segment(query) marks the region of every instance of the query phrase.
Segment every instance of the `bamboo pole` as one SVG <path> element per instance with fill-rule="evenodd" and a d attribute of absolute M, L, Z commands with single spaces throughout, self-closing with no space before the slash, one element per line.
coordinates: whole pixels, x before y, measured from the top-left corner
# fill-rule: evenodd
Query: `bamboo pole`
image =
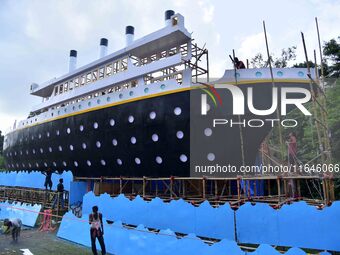
<path fill-rule="evenodd" d="M 270 55 L 268 42 L 267 37 L 267 35 L 265 21 L 263 21 L 263 26 L 265 38 L 266 48 L 268 60 L 270 71 L 272 86 L 273 87 L 275 87 L 275 85 L 273 73 L 271 61 L 271 57 Z M 284 161 L 284 145 L 282 137 L 282 130 L 280 125 L 278 125 L 279 139 L 280 148 L 281 154 L 281 160 Z M 280 119 L 279 110 L 277 107 L 276 112 L 277 118 Z"/>

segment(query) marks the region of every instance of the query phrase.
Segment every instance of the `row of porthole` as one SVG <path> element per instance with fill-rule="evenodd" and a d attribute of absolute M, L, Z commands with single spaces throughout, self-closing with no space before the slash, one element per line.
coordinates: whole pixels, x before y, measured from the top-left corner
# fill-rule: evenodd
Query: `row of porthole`
<path fill-rule="evenodd" d="M 187 162 L 188 159 L 186 155 L 185 154 L 181 154 L 179 157 L 179 160 L 184 163 Z M 158 164 L 162 164 L 163 162 L 163 161 L 162 157 L 158 156 L 155 157 L 155 162 Z M 140 165 L 142 162 L 140 158 L 136 157 L 134 160 L 137 165 Z M 118 158 L 117 157 L 116 162 L 119 165 L 123 165 L 123 163 L 122 159 Z M 106 161 L 103 159 L 101 159 L 100 162 L 102 166 L 105 166 L 106 165 Z M 89 166 L 93 165 L 91 164 L 93 163 L 89 160 L 86 160 L 86 164 Z M 75 161 L 73 162 L 75 167 L 78 167 L 79 165 L 78 161 Z M 11 164 L 12 168 L 16 167 L 20 167 L 18 163 L 15 164 L 17 165 Z M 67 167 L 67 163 L 64 161 L 63 160 L 62 165 L 65 167 Z M 57 163 L 56 162 L 52 162 L 53 166 L 56 167 L 57 165 Z M 36 161 L 35 166 L 38 167 L 40 166 L 38 162 L 37 163 Z M 43 165 L 46 167 L 48 167 L 48 163 L 47 165 L 46 161 Z M 29 162 L 28 165 L 31 169 L 32 165 L 31 162 L 30 164 Z M 26 166 L 23 162 L 22 167 L 26 167 Z M 10 167 L 10 165 L 7 166 Z"/>
<path fill-rule="evenodd" d="M 255 71 L 255 76 L 259 78 L 260 77 L 262 77 L 262 72 L 258 71 L 256 73 Z M 281 71 L 277 71 L 277 73 L 276 73 L 278 77 L 282 77 L 284 73 Z M 304 72 L 300 71 L 297 73 L 299 77 L 303 77 L 304 76 Z M 240 73 L 236 73 L 236 76 L 239 77 L 240 77 Z"/>
<path fill-rule="evenodd" d="M 174 114 L 177 116 L 181 115 L 182 111 L 183 110 L 179 107 L 175 107 L 174 110 Z M 149 118 L 153 120 L 155 119 L 157 115 L 156 112 L 153 111 L 149 113 Z M 128 121 L 129 123 L 133 123 L 134 121 L 134 117 L 135 116 L 131 115 L 128 117 Z M 115 120 L 111 118 L 109 122 L 111 126 L 114 126 L 115 124 Z M 94 122 L 93 127 L 94 129 L 98 129 L 99 125 L 97 122 Z M 84 126 L 80 124 L 79 129 L 81 132 L 84 131 Z M 66 129 L 67 134 L 69 134 L 71 133 L 71 129 L 69 128 Z M 61 131 L 57 130 L 56 133 L 57 136 L 59 136 Z M 50 137 L 50 133 L 48 131 L 45 136 Z M 34 140 L 34 136 L 32 134 L 31 138 L 32 142 Z M 41 133 L 40 135 L 39 133 L 38 138 L 41 139 L 42 137 Z M 20 142 L 22 142 L 22 138 L 21 137 Z M 26 140 L 27 142 L 27 139 Z"/>
<path fill-rule="evenodd" d="M 183 139 L 184 135 L 183 131 L 180 130 L 176 132 L 176 137 L 179 139 Z M 152 141 L 156 142 L 160 139 L 159 138 L 158 134 L 154 133 L 151 137 Z M 131 144 L 136 144 L 137 142 L 136 136 L 135 138 L 133 135 L 130 139 Z M 118 144 L 118 142 L 116 138 L 113 138 L 112 142 L 113 146 L 117 146 Z M 96 141 L 96 146 L 97 148 L 101 148 L 101 143 L 100 141 Z M 86 143 L 82 143 L 82 148 L 84 149 L 88 148 L 87 147 Z M 58 149 L 60 152 L 64 150 L 60 144 L 58 147 Z M 69 149 L 72 151 L 74 150 L 74 146 L 73 145 L 69 145 Z M 52 147 L 49 147 L 48 150 L 51 154 L 53 151 Z M 42 155 L 44 152 L 43 148 L 40 148 L 39 150 Z M 12 156 L 12 152 L 8 153 L 7 152 L 7 157 L 10 156 Z M 32 153 L 35 154 L 36 154 L 36 150 L 34 149 L 32 149 Z M 26 150 L 26 155 L 29 155 L 29 152 L 30 151 Z M 17 156 L 17 152 L 15 150 L 14 155 L 15 156 Z M 23 155 L 23 153 L 24 152 L 20 151 L 20 155 Z"/>
<path fill-rule="evenodd" d="M 164 90 L 166 87 L 165 83 L 160 85 L 161 90 Z M 109 95 L 106 99 L 107 102 L 109 102 L 111 101 L 111 97 Z M 149 92 L 149 88 L 145 88 L 144 91 L 144 93 L 148 93 Z M 129 95 L 131 98 L 134 94 L 134 92 L 132 91 L 131 92 L 130 90 Z M 90 100 L 88 103 L 88 107 L 90 107 L 92 106 L 92 102 Z M 97 103 L 98 105 L 102 102 L 101 101 L 100 99 L 97 99 Z M 123 94 L 119 94 L 119 99 L 121 99 L 123 98 Z M 82 106 L 80 103 L 78 106 L 79 111 L 80 109 L 81 111 Z M 76 110 L 76 106 L 73 106 L 72 109 L 74 111 Z M 67 111 L 67 108 L 64 108 L 64 113 L 68 112 Z M 55 116 L 54 115 L 53 111 L 51 114 L 51 117 Z M 60 115 L 60 110 L 58 110 L 57 114 Z M 36 122 L 38 121 L 36 117 L 34 121 Z M 33 120 L 31 120 L 30 122 L 32 125 L 33 121 Z M 28 125 L 28 121 L 27 120 L 26 125 Z M 23 125 L 24 127 L 24 122 Z"/>

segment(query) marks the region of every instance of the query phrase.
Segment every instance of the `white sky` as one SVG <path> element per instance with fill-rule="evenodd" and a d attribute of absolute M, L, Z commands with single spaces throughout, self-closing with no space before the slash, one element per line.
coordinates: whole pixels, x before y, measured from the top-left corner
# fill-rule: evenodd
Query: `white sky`
<path fill-rule="evenodd" d="M 209 52 L 211 77 L 220 77 L 226 68 L 232 67 L 228 56 L 234 48 L 240 59 L 252 58 L 258 52 L 265 53 L 265 47 L 262 24 L 263 19 L 266 23 L 271 52 L 278 56 L 282 48 L 297 45 L 298 62 L 302 62 L 304 58 L 301 42 L 300 31 L 304 31 L 310 59 L 312 56 L 312 50 L 317 48 L 317 41 L 314 17 L 318 17 L 322 40 L 325 41 L 340 36 L 340 0 L 284 0 L 279 1 L 267 0 L 233 0 L 202 0 L 198 1 L 188 0 L 91 0 L 0 0 L 0 130 L 4 131 L 13 124 L 14 120 L 26 118 L 32 106 L 38 103 L 39 98 L 29 95 L 29 87 L 32 82 L 40 83 L 68 72 L 68 51 L 75 48 L 78 52 L 78 66 L 84 65 L 98 58 L 99 40 L 103 36 L 109 39 L 109 53 L 124 47 L 124 30 L 126 25 L 134 25 L 136 39 L 163 27 L 164 21 L 164 10 L 171 9 L 184 15 L 186 26 L 201 47 L 205 42 Z"/>

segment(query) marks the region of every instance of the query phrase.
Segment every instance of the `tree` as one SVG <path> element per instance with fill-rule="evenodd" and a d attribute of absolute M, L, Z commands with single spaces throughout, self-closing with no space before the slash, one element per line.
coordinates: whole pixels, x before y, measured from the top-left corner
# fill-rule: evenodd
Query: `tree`
<path fill-rule="evenodd" d="M 274 59 L 274 54 L 270 54 L 270 60 L 273 64 L 273 67 L 282 68 L 286 67 L 288 66 L 288 62 L 296 59 L 296 46 L 291 46 L 293 47 L 288 47 L 286 50 L 285 48 L 281 50 L 281 56 L 277 58 Z M 265 60 L 263 55 L 261 54 L 263 53 L 258 53 L 251 59 L 250 63 L 251 62 L 253 68 L 263 68 L 268 66 L 268 60 Z"/>
<path fill-rule="evenodd" d="M 4 160 L 3 153 L 3 149 L 4 135 L 3 137 L 2 133 L 0 129 L 0 169 L 3 169 L 4 167 Z"/>
<path fill-rule="evenodd" d="M 326 64 L 328 65 L 328 77 L 332 77 L 339 78 L 340 76 L 340 35 L 338 38 L 339 43 L 334 39 L 332 39 L 324 44 L 323 51 L 326 60 Z"/>

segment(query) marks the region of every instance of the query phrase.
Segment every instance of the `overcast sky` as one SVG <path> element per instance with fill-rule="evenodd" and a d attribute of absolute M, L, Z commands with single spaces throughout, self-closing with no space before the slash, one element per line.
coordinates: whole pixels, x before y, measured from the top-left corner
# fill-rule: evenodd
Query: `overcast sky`
<path fill-rule="evenodd" d="M 186 0 L 85 0 L 0 0 L 0 130 L 4 131 L 13 124 L 14 120 L 26 118 L 32 106 L 40 102 L 39 98 L 29 95 L 29 87 L 32 82 L 40 83 L 66 73 L 68 69 L 68 56 L 70 48 L 78 50 L 78 66 L 84 65 L 98 58 L 99 40 L 103 36 L 109 39 L 109 54 L 125 46 L 124 30 L 126 25 L 134 25 L 136 39 L 163 27 L 164 21 L 164 11 L 171 8 L 185 17 L 186 26 L 201 47 L 205 43 L 209 51 L 211 76 L 220 77 L 226 68 L 233 68 L 227 56 L 234 48 L 240 59 L 252 58 L 258 52 L 265 53 L 265 47 L 262 24 L 263 19 L 266 23 L 271 52 L 278 56 L 282 48 L 286 48 L 293 45 L 297 46 L 298 61 L 303 61 L 304 57 L 301 45 L 300 31 L 304 31 L 310 58 L 314 48 L 317 48 L 317 41 L 314 18 L 318 16 L 322 40 L 326 41 L 340 35 L 340 0 L 314 0 L 248 1 L 242 0 L 230 1 L 224 0 L 214 1 L 204 0 L 200 1 Z"/>

